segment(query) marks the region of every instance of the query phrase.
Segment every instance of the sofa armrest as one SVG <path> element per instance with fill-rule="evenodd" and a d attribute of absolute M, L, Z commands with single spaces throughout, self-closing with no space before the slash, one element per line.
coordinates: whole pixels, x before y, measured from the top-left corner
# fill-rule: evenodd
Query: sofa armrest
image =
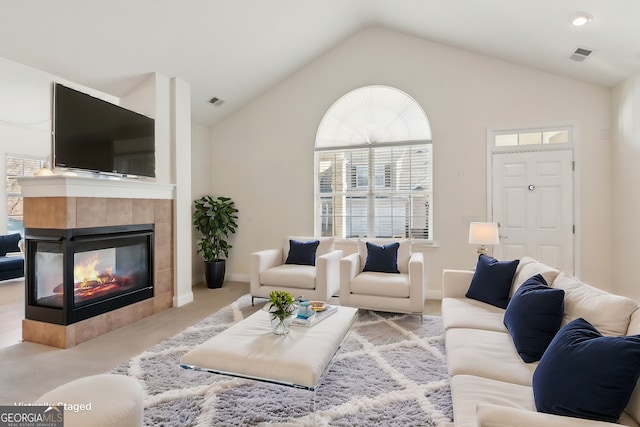
<path fill-rule="evenodd" d="M 508 407 L 492 404 L 479 404 L 476 409 L 478 427 L 538 427 L 542 426 L 547 427 L 605 427 L 620 426 L 619 424 L 562 416 Z"/>
<path fill-rule="evenodd" d="M 283 249 L 268 249 L 257 252 L 251 254 L 250 263 L 250 291 L 252 294 L 261 286 L 259 277 L 261 272 L 266 270 L 283 264 Z"/>
<path fill-rule="evenodd" d="M 468 289 L 475 271 L 466 270 L 462 270 L 444 269 L 442 278 L 443 294 L 443 298 L 464 298 Z"/>
<path fill-rule="evenodd" d="M 322 295 L 325 301 L 328 301 L 331 297 L 339 292 L 340 284 L 340 261 L 343 255 L 343 250 L 333 250 L 328 253 L 317 257 L 316 262 L 316 290 L 318 295 Z"/>
<path fill-rule="evenodd" d="M 340 260 L 340 296 L 341 304 L 348 304 L 351 292 L 350 290 L 351 280 L 361 271 L 360 264 L 360 258 L 358 253 L 354 253 L 345 257 Z"/>
<path fill-rule="evenodd" d="M 420 252 L 415 252 L 411 254 L 408 265 L 409 279 L 410 289 L 409 293 L 411 301 L 411 311 L 422 313 L 424 309 L 424 304 L 426 293 L 426 281 L 424 271 L 424 255 Z"/>

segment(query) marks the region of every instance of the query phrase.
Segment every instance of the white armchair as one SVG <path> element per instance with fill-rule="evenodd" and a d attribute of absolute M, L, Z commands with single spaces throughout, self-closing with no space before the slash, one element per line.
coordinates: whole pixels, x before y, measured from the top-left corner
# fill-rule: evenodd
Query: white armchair
<path fill-rule="evenodd" d="M 371 271 L 363 271 L 366 263 L 368 254 L 365 240 L 360 240 L 358 244 L 359 252 L 344 257 L 340 262 L 340 304 L 348 306 L 371 310 L 418 314 L 422 315 L 426 296 L 426 284 L 424 276 L 424 258 L 422 253 L 411 253 L 411 244 L 410 240 L 370 239 L 369 242 L 379 245 L 383 245 L 394 242 L 398 242 L 399 246 L 397 254 L 397 269 L 400 273 L 394 273 Z"/>
<path fill-rule="evenodd" d="M 250 275 L 250 293 L 252 297 L 252 305 L 255 297 L 268 298 L 271 291 L 276 290 L 286 290 L 295 297 L 302 295 L 309 300 L 327 301 L 339 292 L 340 282 L 339 263 L 343 254 L 342 250 L 333 250 L 334 241 L 333 237 L 299 237 L 291 236 L 286 238 L 282 248 L 264 250 L 251 254 Z M 301 242 L 319 241 L 315 255 L 315 265 L 286 264 L 290 249 L 290 240 Z"/>

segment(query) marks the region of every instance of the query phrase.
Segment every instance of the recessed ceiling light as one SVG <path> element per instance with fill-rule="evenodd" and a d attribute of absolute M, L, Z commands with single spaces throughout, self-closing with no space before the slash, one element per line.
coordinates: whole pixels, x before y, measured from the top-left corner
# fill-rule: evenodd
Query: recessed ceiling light
<path fill-rule="evenodd" d="M 572 24 L 575 26 L 582 26 L 591 22 L 592 22 L 593 18 L 594 17 L 590 14 L 585 12 L 581 12 L 577 14 L 572 18 Z"/>

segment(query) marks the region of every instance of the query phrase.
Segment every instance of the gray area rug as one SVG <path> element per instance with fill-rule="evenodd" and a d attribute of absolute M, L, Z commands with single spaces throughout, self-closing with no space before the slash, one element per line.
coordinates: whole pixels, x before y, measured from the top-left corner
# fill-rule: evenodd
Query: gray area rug
<path fill-rule="evenodd" d="M 262 304 L 251 307 L 251 298 L 247 295 L 175 336 L 149 349 L 111 372 L 138 378 L 144 389 L 145 395 L 144 422 L 146 426 L 273 426 L 452 426 L 452 409 L 441 318 L 426 315 L 421 323 L 419 316 L 374 312 L 360 310 L 357 323 L 325 372 L 315 395 L 315 412 L 312 412 L 313 392 L 271 384 L 179 368 L 179 358 L 186 352 L 259 309 Z"/>

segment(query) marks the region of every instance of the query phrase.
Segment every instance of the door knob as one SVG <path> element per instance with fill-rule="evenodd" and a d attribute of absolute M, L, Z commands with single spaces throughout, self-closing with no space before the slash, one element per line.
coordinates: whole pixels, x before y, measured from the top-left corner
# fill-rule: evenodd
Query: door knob
<path fill-rule="evenodd" d="M 530 185 L 529 184 L 528 189 L 531 191 L 535 190 L 535 185 Z"/>

